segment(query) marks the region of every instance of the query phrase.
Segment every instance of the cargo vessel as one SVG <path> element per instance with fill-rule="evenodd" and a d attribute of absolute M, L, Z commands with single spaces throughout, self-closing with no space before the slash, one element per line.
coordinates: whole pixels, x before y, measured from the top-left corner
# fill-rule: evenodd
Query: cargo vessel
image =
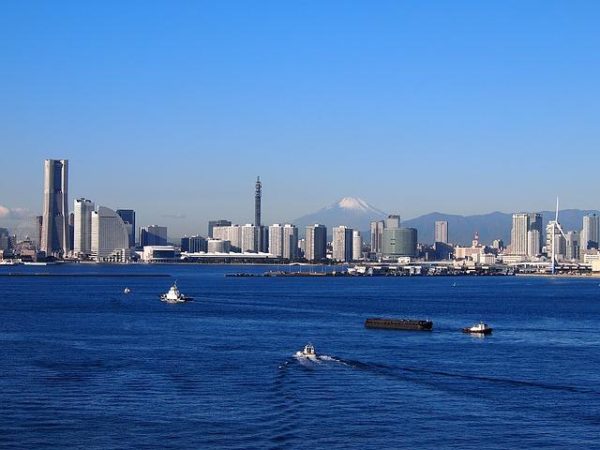
<path fill-rule="evenodd" d="M 431 331 L 433 326 L 433 322 L 428 320 L 401 319 L 381 318 L 368 318 L 365 322 L 365 328 L 378 328 L 387 329 L 404 330 L 427 331 Z"/>

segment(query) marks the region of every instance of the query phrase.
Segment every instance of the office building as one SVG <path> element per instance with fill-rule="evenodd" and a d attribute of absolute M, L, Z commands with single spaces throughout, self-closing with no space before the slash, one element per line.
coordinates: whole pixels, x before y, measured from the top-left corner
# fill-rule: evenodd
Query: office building
<path fill-rule="evenodd" d="M 91 217 L 91 255 L 94 260 L 101 262 L 125 262 L 129 257 L 129 237 L 124 223 L 120 216 L 114 211 L 106 207 L 100 206 L 97 210 L 92 212 Z"/>
<path fill-rule="evenodd" d="M 541 255 L 540 240 L 541 242 L 540 232 L 537 230 L 529 230 L 527 233 L 527 256 L 531 257 L 535 257 Z"/>
<path fill-rule="evenodd" d="M 434 242 L 438 242 L 448 244 L 448 221 L 435 221 L 434 238 Z"/>
<path fill-rule="evenodd" d="M 207 244 L 207 249 L 208 253 L 229 253 L 231 249 L 230 248 L 231 245 L 229 240 L 215 239 L 208 239 Z"/>
<path fill-rule="evenodd" d="M 204 237 L 197 235 L 189 237 L 185 236 L 186 237 L 181 238 L 181 251 L 184 252 L 194 253 L 203 252 L 207 252 L 207 241 Z"/>
<path fill-rule="evenodd" d="M 511 253 L 515 255 L 534 257 L 540 254 L 542 249 L 542 236 L 543 230 L 542 219 L 542 215 L 538 213 L 518 213 L 513 214 L 511 235 Z M 529 231 L 537 231 L 537 233 L 533 233 L 529 235 Z M 537 237 L 537 241 L 529 241 Z"/>
<path fill-rule="evenodd" d="M 74 256 L 87 256 L 91 254 L 92 219 L 92 213 L 94 210 L 95 206 L 93 202 L 84 198 L 79 198 L 74 201 L 74 229 L 73 250 Z"/>
<path fill-rule="evenodd" d="M 381 254 L 381 245 L 383 233 L 385 226 L 385 221 L 374 221 L 370 223 L 370 249 L 372 253 Z"/>
<path fill-rule="evenodd" d="M 47 256 L 63 257 L 67 254 L 70 246 L 69 241 L 68 218 L 68 160 L 53 160 L 47 159 L 44 164 L 44 196 L 42 222 L 41 243 L 41 250 L 45 252 Z"/>
<path fill-rule="evenodd" d="M 349 262 L 352 260 L 353 242 L 353 229 L 343 226 L 340 226 L 333 228 L 333 239 L 332 243 L 333 249 L 333 254 L 332 256 L 333 260 L 340 262 Z"/>
<path fill-rule="evenodd" d="M 576 231 L 569 231 L 566 236 L 566 243 L 565 241 L 566 246 L 565 250 L 566 256 L 565 254 L 566 259 L 570 261 L 574 261 L 579 260 L 580 256 L 580 233 Z"/>
<path fill-rule="evenodd" d="M 396 229 L 400 228 L 400 216 L 398 215 L 389 215 L 387 219 L 385 221 L 385 228 L 390 229 Z"/>
<path fill-rule="evenodd" d="M 229 226 L 215 226 L 212 231 L 213 233 L 213 238 L 216 239 L 226 240 L 230 242 L 230 250 L 234 252 L 239 252 L 241 249 L 242 235 L 242 231 L 240 225 L 231 225 Z"/>
<path fill-rule="evenodd" d="M 151 225 L 149 226 L 140 228 L 140 247 L 149 246 L 163 246 L 167 245 L 167 227 L 155 225 Z"/>
<path fill-rule="evenodd" d="M 353 235 L 352 239 L 353 241 L 352 260 L 357 261 L 363 259 L 363 251 L 362 253 L 363 242 L 361 234 L 358 230 L 353 230 Z"/>
<path fill-rule="evenodd" d="M 130 248 L 135 247 L 136 243 L 136 232 L 135 234 L 136 226 L 136 214 L 134 210 L 130 209 L 117 209 L 116 213 L 120 216 L 124 223 L 128 232 L 129 240 L 129 244 Z"/>
<path fill-rule="evenodd" d="M 319 224 L 315 224 L 306 227 L 305 242 L 305 259 L 311 262 L 317 262 L 326 259 L 327 253 L 327 228 L 323 225 Z"/>
<path fill-rule="evenodd" d="M 583 216 L 583 227 L 581 231 L 581 235 L 580 246 L 582 250 L 595 249 L 599 249 L 600 239 L 600 216 L 594 214 Z"/>
<path fill-rule="evenodd" d="M 554 229 L 554 251 L 556 259 L 560 261 L 565 258 L 566 254 L 566 241 L 562 234 L 556 225 L 554 226 L 555 221 L 553 220 L 548 223 L 546 230 L 546 253 L 550 258 L 552 254 L 552 246 L 553 238 L 552 240 L 553 231 Z"/>
<path fill-rule="evenodd" d="M 383 257 L 390 259 L 406 256 L 411 257 L 415 257 L 417 253 L 417 230 L 413 228 L 402 228 L 390 229 L 386 228 L 383 233 L 382 252 Z"/>
<path fill-rule="evenodd" d="M 231 221 L 221 219 L 217 220 L 212 220 L 208 222 L 208 238 L 213 238 L 213 231 L 215 227 L 228 227 L 232 225 Z"/>

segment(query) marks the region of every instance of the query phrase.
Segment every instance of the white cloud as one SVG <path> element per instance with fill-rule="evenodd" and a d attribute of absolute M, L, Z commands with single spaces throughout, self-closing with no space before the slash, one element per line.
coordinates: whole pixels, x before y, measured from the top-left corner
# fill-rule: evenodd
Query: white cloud
<path fill-rule="evenodd" d="M 29 218 L 33 216 L 32 212 L 27 209 L 23 208 L 12 208 L 12 209 L 2 205 L 0 205 L 0 219 L 9 219 L 16 220 Z"/>

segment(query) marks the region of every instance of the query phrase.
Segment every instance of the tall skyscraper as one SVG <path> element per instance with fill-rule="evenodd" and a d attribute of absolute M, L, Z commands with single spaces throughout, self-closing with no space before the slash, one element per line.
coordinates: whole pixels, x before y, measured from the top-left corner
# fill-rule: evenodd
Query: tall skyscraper
<path fill-rule="evenodd" d="M 327 250 L 327 228 L 323 225 L 319 224 L 315 224 L 306 227 L 305 244 L 305 259 L 312 262 L 317 262 L 325 259 Z"/>
<path fill-rule="evenodd" d="M 255 221 L 254 225 L 260 228 L 261 224 L 261 208 L 262 188 L 262 184 L 258 176 L 255 186 Z"/>
<path fill-rule="evenodd" d="M 258 227 L 252 224 L 246 224 L 241 227 L 241 252 L 258 252 Z"/>
<path fill-rule="evenodd" d="M 93 202 L 83 198 L 79 198 L 74 201 L 74 234 L 73 251 L 76 256 L 87 255 L 91 255 L 91 236 L 92 230 L 91 223 L 92 213 L 95 207 Z"/>
<path fill-rule="evenodd" d="M 448 243 L 448 222 L 446 221 L 436 221 L 435 223 L 434 236 L 434 242 L 447 243 Z"/>
<path fill-rule="evenodd" d="M 573 261 L 578 260 L 580 256 L 580 233 L 576 231 L 568 231 L 566 238 L 566 259 Z"/>
<path fill-rule="evenodd" d="M 341 226 L 333 228 L 333 259 L 339 262 L 348 262 L 352 260 L 353 240 L 353 229 L 344 226 Z"/>
<path fill-rule="evenodd" d="M 128 259 L 129 255 L 129 237 L 124 222 L 116 212 L 106 207 L 100 206 L 97 211 L 92 212 L 91 241 L 91 255 L 96 261 L 107 262 L 122 262 Z"/>
<path fill-rule="evenodd" d="M 387 219 L 385 221 L 385 228 L 390 229 L 396 229 L 400 228 L 400 216 L 398 215 L 389 215 Z"/>
<path fill-rule="evenodd" d="M 41 250 L 49 256 L 61 257 L 66 255 L 69 250 L 68 209 L 68 160 L 53 160 L 47 159 L 44 164 L 44 197 L 41 242 Z"/>
<path fill-rule="evenodd" d="M 167 227 L 155 225 L 140 228 L 140 244 L 142 247 L 147 246 L 160 246 L 167 245 Z"/>
<path fill-rule="evenodd" d="M 566 255 L 566 241 L 562 234 L 557 226 L 553 226 L 556 221 L 552 220 L 548 224 L 546 228 L 546 253 L 550 256 L 552 253 L 552 241 L 553 229 L 554 231 L 554 251 L 557 261 L 563 259 Z"/>
<path fill-rule="evenodd" d="M 269 253 L 276 257 L 283 257 L 283 229 L 282 225 L 278 224 L 274 224 L 269 227 Z"/>
<path fill-rule="evenodd" d="M 370 223 L 370 244 L 371 252 L 379 254 L 381 251 L 381 246 L 383 231 L 385 227 L 385 221 L 374 221 Z"/>
<path fill-rule="evenodd" d="M 600 217 L 595 214 L 583 216 L 583 227 L 581 231 L 581 238 L 580 245 L 581 249 L 586 250 L 595 248 L 599 248 L 600 240 Z"/>
<path fill-rule="evenodd" d="M 239 252 L 241 248 L 242 244 L 242 228 L 238 225 L 231 225 L 229 226 L 215 226 L 212 231 L 214 239 L 218 239 L 230 242 L 230 250 L 234 252 Z"/>
<path fill-rule="evenodd" d="M 218 220 L 212 220 L 208 222 L 208 238 L 213 238 L 213 231 L 215 227 L 227 227 L 232 225 L 232 222 L 228 220 L 220 219 Z"/>
<path fill-rule="evenodd" d="M 352 260 L 356 261 L 361 260 L 363 256 L 362 254 L 362 250 L 363 242 L 362 237 L 360 231 L 356 230 L 353 230 L 353 241 Z"/>
<path fill-rule="evenodd" d="M 517 213 L 513 214 L 511 236 L 511 254 L 534 257 L 541 253 L 543 232 L 542 215 L 538 213 Z M 528 234 L 530 231 L 537 231 L 537 233 Z M 530 241 L 530 239 L 538 239 L 535 241 Z"/>
<path fill-rule="evenodd" d="M 136 226 L 136 215 L 134 210 L 130 209 L 117 209 L 116 213 L 120 216 L 124 223 L 128 232 L 129 240 L 129 248 L 135 247 L 136 243 L 136 236 L 135 232 Z"/>

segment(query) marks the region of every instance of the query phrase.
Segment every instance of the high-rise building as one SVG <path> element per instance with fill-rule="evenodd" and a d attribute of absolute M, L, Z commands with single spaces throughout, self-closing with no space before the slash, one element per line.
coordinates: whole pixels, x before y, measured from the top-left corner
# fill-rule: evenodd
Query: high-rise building
<path fill-rule="evenodd" d="M 580 246 L 582 250 L 594 249 L 598 249 L 600 245 L 600 216 L 594 214 L 583 216 L 583 227 L 581 231 L 581 235 Z"/>
<path fill-rule="evenodd" d="M 543 230 L 542 219 L 542 215 L 538 213 L 518 213 L 513 214 L 511 235 L 511 254 L 534 257 L 541 253 L 542 245 L 542 236 Z M 529 241 L 530 238 L 537 238 L 537 241 Z M 537 233 L 528 234 L 529 231 L 537 231 Z"/>
<path fill-rule="evenodd" d="M 274 224 L 269 227 L 269 253 L 276 257 L 283 258 L 283 226 L 279 224 Z"/>
<path fill-rule="evenodd" d="M 400 216 L 398 215 L 389 215 L 387 219 L 385 221 L 385 228 L 390 229 L 396 229 L 400 228 Z"/>
<path fill-rule="evenodd" d="M 128 232 L 129 240 L 129 247 L 131 248 L 135 247 L 136 243 L 136 236 L 135 232 L 136 228 L 136 214 L 134 210 L 130 209 L 117 209 L 116 212 L 121 218 L 125 224 L 126 228 Z"/>
<path fill-rule="evenodd" d="M 213 238 L 213 231 L 215 227 L 228 227 L 232 225 L 232 222 L 228 220 L 220 219 L 218 220 L 212 220 L 208 222 L 208 238 Z"/>
<path fill-rule="evenodd" d="M 553 241 L 552 236 L 554 230 L 554 251 L 556 259 L 559 260 L 563 259 L 566 255 L 566 241 L 562 234 L 558 228 L 555 224 L 555 220 L 551 220 L 548 224 L 546 228 L 546 252 L 548 256 L 552 255 L 552 245 Z"/>
<path fill-rule="evenodd" d="M 230 242 L 230 251 L 237 252 L 241 251 L 242 241 L 242 228 L 238 225 L 231 225 L 229 226 L 215 226 L 212 231 L 214 239 L 218 239 L 225 240 Z"/>
<path fill-rule="evenodd" d="M 527 256 L 534 257 L 540 255 L 541 251 L 540 244 L 541 237 L 540 236 L 540 232 L 536 229 L 534 230 L 529 230 L 527 233 Z"/>
<path fill-rule="evenodd" d="M 360 231 L 356 230 L 353 230 L 353 238 L 352 236 L 353 241 L 352 260 L 357 261 L 362 259 L 363 257 L 362 251 L 363 243 L 362 237 Z"/>
<path fill-rule="evenodd" d="M 68 160 L 53 160 L 47 159 L 44 164 L 44 198 L 41 240 L 41 250 L 49 256 L 61 257 L 67 255 L 69 248 L 68 211 Z"/>
<path fill-rule="evenodd" d="M 436 221 L 435 223 L 434 236 L 434 242 L 447 243 L 448 243 L 448 222 L 446 221 Z"/>
<path fill-rule="evenodd" d="M 305 244 L 305 259 L 312 262 L 321 261 L 326 259 L 327 245 L 327 228 L 323 225 L 319 224 L 315 224 L 306 227 Z"/>
<path fill-rule="evenodd" d="M 576 231 L 569 231 L 566 236 L 566 259 L 572 261 L 578 260 L 580 256 L 580 233 Z"/>
<path fill-rule="evenodd" d="M 92 213 L 95 207 L 93 202 L 83 198 L 79 198 L 74 201 L 74 229 L 73 252 L 75 256 L 91 255 Z"/>
<path fill-rule="evenodd" d="M 340 226 L 333 228 L 333 239 L 332 243 L 333 249 L 333 260 L 340 262 L 348 262 L 352 260 L 353 240 L 353 229 L 345 226 Z"/>
<path fill-rule="evenodd" d="M 91 255 L 96 261 L 103 262 L 121 262 L 126 261 L 129 257 L 129 237 L 124 223 L 120 216 L 114 211 L 106 207 L 100 206 L 97 210 L 92 212 L 91 217 Z"/>
<path fill-rule="evenodd" d="M 140 228 L 140 244 L 142 247 L 147 246 L 162 246 L 167 245 L 167 227 L 155 225 L 151 225 L 149 226 Z"/>
<path fill-rule="evenodd" d="M 252 224 L 246 224 L 241 227 L 241 252 L 258 252 L 258 227 Z"/>
<path fill-rule="evenodd" d="M 282 230 L 283 244 L 283 258 L 292 261 L 297 259 L 298 249 L 298 230 L 296 226 L 289 224 L 285 224 Z"/>
<path fill-rule="evenodd" d="M 385 221 L 374 221 L 370 223 L 370 248 L 372 253 L 381 254 L 381 245 L 383 233 L 385 226 Z"/>
<path fill-rule="evenodd" d="M 404 256 L 415 257 L 417 253 L 417 230 L 413 228 L 402 228 L 390 229 L 386 228 L 383 233 L 382 254 L 385 258 L 394 258 Z"/>

